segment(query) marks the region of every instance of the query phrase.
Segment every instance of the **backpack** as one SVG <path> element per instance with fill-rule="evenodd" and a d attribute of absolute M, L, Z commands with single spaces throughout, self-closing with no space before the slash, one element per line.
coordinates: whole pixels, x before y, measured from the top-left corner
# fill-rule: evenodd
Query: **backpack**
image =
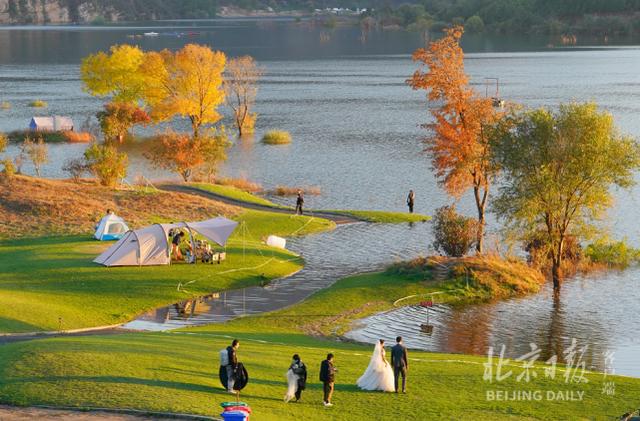
<path fill-rule="evenodd" d="M 229 365 L 229 357 L 227 349 L 226 348 L 221 350 L 220 349 L 219 355 L 220 353 L 220 364 L 221 366 L 225 366 Z"/>

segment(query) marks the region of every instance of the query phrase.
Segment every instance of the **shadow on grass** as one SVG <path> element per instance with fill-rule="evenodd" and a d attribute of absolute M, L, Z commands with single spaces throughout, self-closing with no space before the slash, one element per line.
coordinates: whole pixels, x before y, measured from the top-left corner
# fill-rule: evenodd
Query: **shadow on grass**
<path fill-rule="evenodd" d="M 45 376 L 41 377 L 28 377 L 17 379 L 6 379 L 2 382 L 7 385 L 15 385 L 27 383 L 38 383 L 42 382 L 62 384 L 66 382 L 80 382 L 84 383 L 91 382 L 99 384 L 109 384 L 120 385 L 129 384 L 154 387 L 174 389 L 195 392 L 212 392 L 217 391 L 215 387 L 207 385 L 155 379 L 156 380 L 132 377 L 116 376 Z"/>
<path fill-rule="evenodd" d="M 41 328 L 37 326 L 11 318 L 4 317 L 0 317 L 0 333 L 25 332 L 35 332 L 41 330 Z"/>

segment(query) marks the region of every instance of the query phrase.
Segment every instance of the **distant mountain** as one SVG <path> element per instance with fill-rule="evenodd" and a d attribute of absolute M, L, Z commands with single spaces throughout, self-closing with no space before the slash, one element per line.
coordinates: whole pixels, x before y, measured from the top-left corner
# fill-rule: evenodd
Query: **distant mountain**
<path fill-rule="evenodd" d="M 121 21 L 138 21 L 164 19 L 184 19 L 211 18 L 216 16 L 216 11 L 222 7 L 231 7 L 235 10 L 280 12 L 294 10 L 305 13 L 311 12 L 316 8 L 339 7 L 364 7 L 378 4 L 378 0 L 185 0 L 0 0 L 0 24 L 88 23 L 97 23 Z M 395 1 L 385 2 L 394 5 Z"/>

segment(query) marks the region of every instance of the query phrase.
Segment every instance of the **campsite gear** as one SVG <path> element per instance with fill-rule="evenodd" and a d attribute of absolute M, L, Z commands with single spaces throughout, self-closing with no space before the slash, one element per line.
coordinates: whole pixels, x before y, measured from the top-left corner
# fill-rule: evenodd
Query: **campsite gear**
<path fill-rule="evenodd" d="M 129 231 L 115 244 L 96 258 L 93 262 L 107 266 L 133 266 L 166 265 L 170 264 L 170 246 L 168 238 L 169 229 L 184 228 L 190 233 L 191 242 L 193 246 L 193 231 L 198 233 L 221 246 L 225 246 L 228 238 L 239 223 L 222 217 L 218 217 L 209 220 L 197 222 L 183 222 L 172 224 L 156 224 L 134 231 Z"/>
<path fill-rule="evenodd" d="M 110 212 L 102 218 L 96 227 L 94 238 L 101 241 L 109 241 L 122 239 L 121 238 L 130 230 L 123 219 Z"/>
<path fill-rule="evenodd" d="M 228 352 L 226 348 L 223 349 L 219 351 L 220 357 L 220 364 L 221 366 L 225 366 L 229 365 L 229 361 Z"/>
<path fill-rule="evenodd" d="M 269 235 L 271 236 L 268 236 L 266 244 L 269 246 L 278 248 L 283 249 L 285 249 L 286 243 L 286 239 L 273 235 Z"/>
<path fill-rule="evenodd" d="M 246 421 L 248 420 L 249 414 L 243 411 L 226 411 L 221 413 L 221 415 L 224 421 Z"/>

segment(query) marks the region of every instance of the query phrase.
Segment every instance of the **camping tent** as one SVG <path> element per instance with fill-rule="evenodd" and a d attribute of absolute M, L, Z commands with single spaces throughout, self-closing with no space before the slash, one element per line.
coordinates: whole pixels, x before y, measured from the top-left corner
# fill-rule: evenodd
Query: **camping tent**
<path fill-rule="evenodd" d="M 139 230 L 129 231 L 115 244 L 95 259 L 94 262 L 107 266 L 133 266 L 166 265 L 171 263 L 170 246 L 168 237 L 170 229 L 177 228 L 184 228 L 188 230 L 193 244 L 193 235 L 194 231 L 200 234 L 221 246 L 225 246 L 228 238 L 239 223 L 222 217 L 218 217 L 209 220 L 197 222 L 185 222 L 170 224 L 155 224 Z"/>
<path fill-rule="evenodd" d="M 101 241 L 116 240 L 122 238 L 129 229 L 123 219 L 110 212 L 102 218 L 98 224 L 94 236 L 96 239 Z"/>

